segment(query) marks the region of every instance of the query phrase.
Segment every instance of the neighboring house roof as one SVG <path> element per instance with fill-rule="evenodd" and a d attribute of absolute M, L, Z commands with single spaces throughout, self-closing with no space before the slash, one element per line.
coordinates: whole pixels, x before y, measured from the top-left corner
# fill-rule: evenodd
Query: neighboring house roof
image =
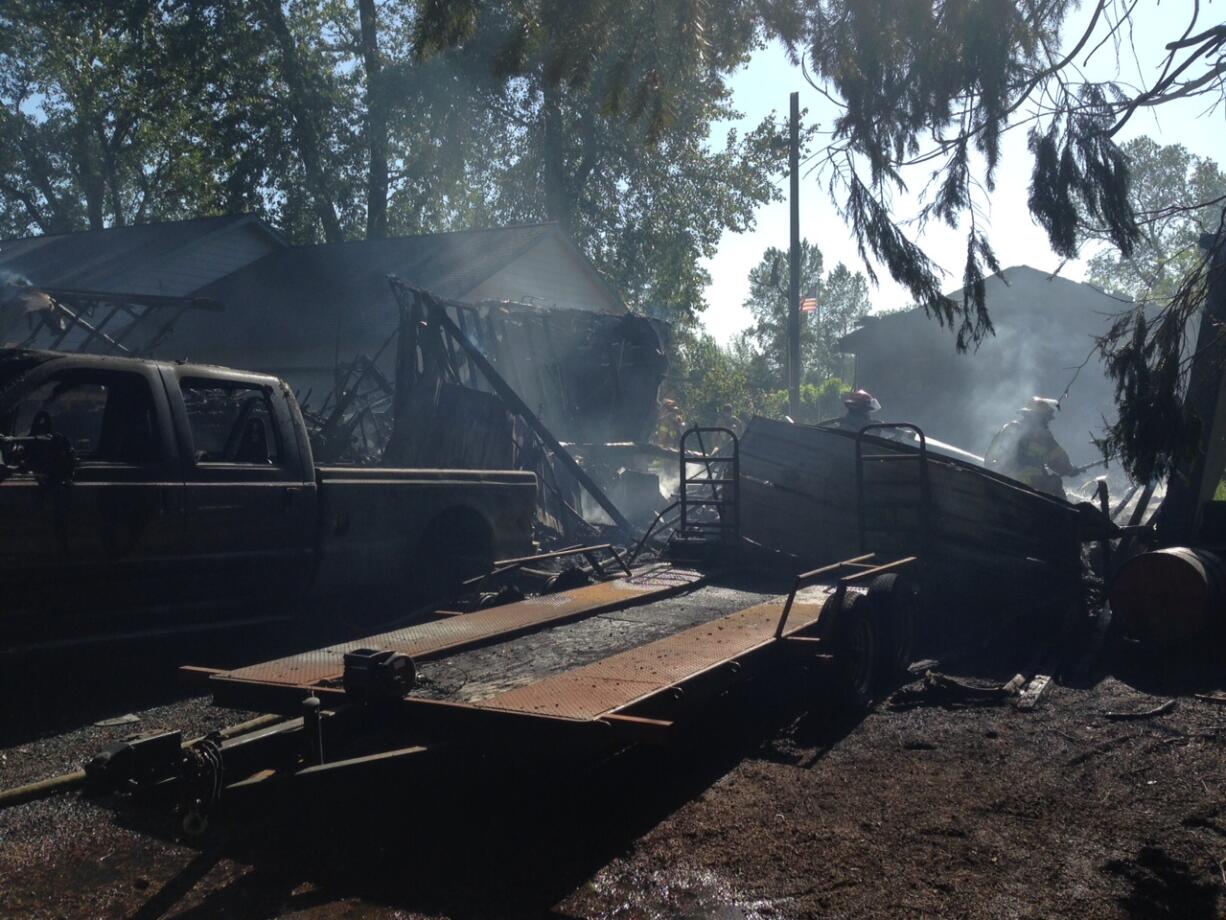
<path fill-rule="evenodd" d="M 274 230 L 254 215 L 240 214 L 161 223 L 145 224 L 0 241 L 0 271 L 11 272 L 36 285 L 120 293 L 189 293 L 185 291 L 167 292 L 149 289 L 145 281 L 153 266 L 169 262 L 178 254 L 216 235 L 244 228 L 265 238 L 270 245 L 285 246 L 285 240 Z"/>
<path fill-rule="evenodd" d="M 1005 269 L 985 279 L 988 311 L 994 323 L 1007 322 L 1012 314 L 1019 311 L 1034 313 L 1036 306 L 1059 308 L 1078 306 L 1083 308 L 1076 317 L 1066 313 L 1056 317 L 1067 329 L 1071 319 L 1077 331 L 1095 332 L 1105 328 L 1104 314 L 1116 313 L 1132 307 L 1133 303 L 1108 294 L 1089 284 L 1072 281 L 1023 264 Z M 920 308 L 868 317 L 863 325 L 839 340 L 840 347 L 851 354 L 885 340 L 892 342 L 906 341 L 910 347 L 929 338 L 947 347 L 953 336 Z M 963 288 L 946 295 L 960 302 Z"/>

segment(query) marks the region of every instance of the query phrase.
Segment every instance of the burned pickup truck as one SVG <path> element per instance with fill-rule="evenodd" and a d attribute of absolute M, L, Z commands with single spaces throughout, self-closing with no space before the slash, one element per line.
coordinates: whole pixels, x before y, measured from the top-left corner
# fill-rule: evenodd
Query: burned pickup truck
<path fill-rule="evenodd" d="M 281 612 L 308 599 L 339 594 L 382 601 L 402 615 L 416 602 L 501 558 L 530 552 L 536 485 L 534 474 L 510 471 L 316 467 L 298 403 L 285 383 L 274 377 L 208 366 L 0 348 L 0 570 L 5 600 L 0 632 L 7 646 L 56 613 L 80 622 L 60 633 L 88 630 L 106 612 L 171 613 L 156 620 L 164 627 L 235 605 Z"/>

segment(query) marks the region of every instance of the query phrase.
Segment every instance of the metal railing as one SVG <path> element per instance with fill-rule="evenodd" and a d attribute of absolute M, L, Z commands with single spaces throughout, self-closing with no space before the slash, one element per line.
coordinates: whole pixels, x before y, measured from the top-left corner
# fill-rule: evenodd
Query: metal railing
<path fill-rule="evenodd" d="M 869 545 L 866 512 L 865 462 L 909 461 L 919 464 L 919 507 L 921 538 L 927 539 L 932 504 L 925 433 L 918 426 L 911 423 L 873 423 L 862 428 L 856 435 L 856 490 L 859 545 L 862 551 L 869 552 L 873 548 Z M 918 450 L 912 445 L 899 443 L 901 450 L 894 452 L 881 452 L 866 454 L 864 437 L 866 433 L 884 430 L 908 430 L 914 432 L 918 440 Z"/>
<path fill-rule="evenodd" d="M 679 495 L 680 516 L 676 535 L 684 540 L 717 538 L 719 542 L 732 546 L 739 542 L 740 528 L 739 465 L 739 440 L 733 430 L 722 427 L 695 427 L 687 430 L 681 435 L 679 452 L 680 472 Z M 731 449 L 727 453 L 709 454 L 703 435 L 718 435 Z M 694 518 L 695 509 L 714 508 L 717 520 L 713 521 Z M 693 466 L 703 466 L 706 475 L 691 476 Z M 691 451 L 688 444 L 696 440 L 698 451 Z"/>

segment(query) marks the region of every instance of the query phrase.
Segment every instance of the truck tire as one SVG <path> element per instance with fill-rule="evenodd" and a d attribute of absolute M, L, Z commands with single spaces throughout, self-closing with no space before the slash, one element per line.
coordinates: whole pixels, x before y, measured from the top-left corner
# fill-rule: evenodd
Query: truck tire
<path fill-rule="evenodd" d="M 881 679 L 887 682 L 904 673 L 913 660 L 919 605 L 919 590 L 914 580 L 900 573 L 887 573 L 873 578 L 868 595 L 876 623 Z"/>
<path fill-rule="evenodd" d="M 862 712 L 872 704 L 877 686 L 880 661 L 876 622 L 870 599 L 865 595 L 858 593 L 848 593 L 845 597 L 834 627 L 832 647 L 835 656 L 834 669 L 834 682 L 840 701 L 853 711 Z"/>
<path fill-rule="evenodd" d="M 465 580 L 489 572 L 494 562 L 493 534 L 483 515 L 469 508 L 451 508 L 439 514 L 428 524 L 418 541 L 410 569 L 409 596 L 419 602 L 449 599 Z"/>

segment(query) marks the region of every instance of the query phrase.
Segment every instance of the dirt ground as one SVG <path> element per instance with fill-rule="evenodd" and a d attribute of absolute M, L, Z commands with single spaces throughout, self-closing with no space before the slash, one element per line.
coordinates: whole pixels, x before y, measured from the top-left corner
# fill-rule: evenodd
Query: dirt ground
<path fill-rule="evenodd" d="M 1216 649 L 1203 647 L 1198 660 L 1162 661 L 1136 653 L 1079 686 L 1055 686 L 1032 713 L 1008 703 L 979 706 L 905 687 L 859 720 L 807 704 L 802 686 L 771 686 L 712 712 L 699 728 L 667 750 L 637 750 L 593 766 L 504 775 L 487 763 L 428 788 L 348 789 L 328 799 L 262 806 L 218 820 L 206 838 L 190 846 L 178 839 L 169 816 L 122 800 L 63 797 L 0 811 L 0 917 L 254 918 L 461 917 L 745 918 L 752 917 L 1222 917 L 1226 912 L 1226 707 L 1194 696 L 1226 688 L 1218 670 L 1204 665 Z M 243 720 L 245 713 L 216 709 L 175 689 L 153 656 L 101 669 L 56 699 L 22 684 L 0 741 L 0 786 L 6 787 L 70 767 L 112 738 L 162 725 L 198 730 Z M 946 671 L 973 681 L 1000 682 L 1023 656 L 1007 649 Z M 1174 697 L 1174 709 L 1144 719 L 1112 719 L 1106 713 L 1143 713 Z M 140 723 L 96 728 L 93 721 L 133 710 Z"/>

